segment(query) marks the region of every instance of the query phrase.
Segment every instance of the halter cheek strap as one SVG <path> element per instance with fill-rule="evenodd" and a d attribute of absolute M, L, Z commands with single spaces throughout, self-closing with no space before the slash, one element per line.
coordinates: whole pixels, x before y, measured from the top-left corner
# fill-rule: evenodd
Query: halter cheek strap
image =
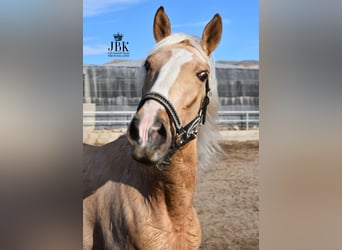
<path fill-rule="evenodd" d="M 141 108 L 147 100 L 154 100 L 161 104 L 166 110 L 170 118 L 170 120 L 174 125 L 176 130 L 176 134 L 172 142 L 172 144 L 167 154 L 161 162 L 156 164 L 156 167 L 160 170 L 164 170 L 165 166 L 170 164 L 172 155 L 181 147 L 197 137 L 197 134 L 201 125 L 205 123 L 206 119 L 206 113 L 210 98 L 210 93 L 209 83 L 207 79 L 206 84 L 206 94 L 202 102 L 201 107 L 197 116 L 185 126 L 183 127 L 180 119 L 175 109 L 172 104 L 168 101 L 166 97 L 156 92 L 150 92 L 144 95 L 141 100 L 138 106 L 137 111 Z"/>

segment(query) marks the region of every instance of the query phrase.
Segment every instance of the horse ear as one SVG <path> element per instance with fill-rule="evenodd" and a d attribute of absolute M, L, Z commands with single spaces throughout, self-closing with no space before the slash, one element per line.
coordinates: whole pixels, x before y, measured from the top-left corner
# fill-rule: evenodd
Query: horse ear
<path fill-rule="evenodd" d="M 154 18 L 154 24 L 153 28 L 154 36 L 155 40 L 158 42 L 171 34 L 171 25 L 168 17 L 165 12 L 163 7 L 161 5 L 157 11 Z"/>
<path fill-rule="evenodd" d="M 216 14 L 212 19 L 205 27 L 202 36 L 201 46 L 207 54 L 208 55 L 210 55 L 212 51 L 216 48 L 220 41 L 222 33 L 222 20 L 220 15 Z"/>

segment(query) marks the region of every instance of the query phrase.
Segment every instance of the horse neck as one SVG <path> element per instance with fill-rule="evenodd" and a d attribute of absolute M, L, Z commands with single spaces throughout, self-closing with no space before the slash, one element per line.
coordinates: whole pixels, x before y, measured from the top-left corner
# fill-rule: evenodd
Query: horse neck
<path fill-rule="evenodd" d="M 149 168 L 134 161 L 137 165 L 125 178 L 129 178 L 126 181 L 136 188 L 144 198 L 149 200 L 148 204 L 159 209 L 152 209 L 160 214 L 160 209 L 166 209 L 168 214 L 174 225 L 182 226 L 186 217 L 189 217 L 193 211 L 192 203 L 195 189 L 197 169 L 197 139 L 194 139 L 177 151 L 172 157 L 170 165 L 165 166 L 164 170 L 160 171 L 155 167 Z"/>
<path fill-rule="evenodd" d="M 177 220 L 184 221 L 184 217 L 188 215 L 192 210 L 192 205 L 196 182 L 197 166 L 198 159 L 197 158 L 197 140 L 193 140 L 184 146 L 174 154 L 171 160 L 171 164 L 167 166 L 162 172 L 163 180 L 163 194 L 168 212 L 171 218 Z"/>

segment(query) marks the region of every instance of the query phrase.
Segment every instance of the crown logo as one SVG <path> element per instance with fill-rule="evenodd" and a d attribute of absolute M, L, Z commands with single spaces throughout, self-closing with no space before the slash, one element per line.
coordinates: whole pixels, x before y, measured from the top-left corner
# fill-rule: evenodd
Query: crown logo
<path fill-rule="evenodd" d="M 116 42 L 117 41 L 121 41 L 123 36 L 123 34 L 120 34 L 118 31 L 118 33 L 113 35 L 113 36 Z"/>

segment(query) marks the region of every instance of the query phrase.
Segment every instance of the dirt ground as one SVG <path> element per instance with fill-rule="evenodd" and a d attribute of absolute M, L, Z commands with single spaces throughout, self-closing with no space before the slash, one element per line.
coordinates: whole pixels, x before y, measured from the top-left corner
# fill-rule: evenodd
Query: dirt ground
<path fill-rule="evenodd" d="M 199 174 L 194 204 L 200 219 L 202 232 L 202 243 L 200 249 L 213 249 L 246 250 L 259 249 L 259 230 L 258 226 L 259 210 L 258 184 L 259 158 L 259 143 L 257 140 L 249 141 L 233 141 L 225 140 L 220 143 L 226 154 L 224 156 L 220 156 L 217 164 Z M 88 134 L 84 138 L 85 143 L 99 145 L 104 144 L 114 139 L 118 136 L 108 132 L 104 133 Z"/>
<path fill-rule="evenodd" d="M 200 219 L 202 231 L 202 243 L 200 249 L 238 249 L 245 250 L 258 249 L 259 240 L 258 219 L 259 214 L 258 181 L 258 159 L 259 145 L 258 141 L 251 141 L 243 142 L 234 141 L 221 143 L 226 155 L 219 158 L 219 163 L 200 175 L 198 181 L 194 204 Z"/>

